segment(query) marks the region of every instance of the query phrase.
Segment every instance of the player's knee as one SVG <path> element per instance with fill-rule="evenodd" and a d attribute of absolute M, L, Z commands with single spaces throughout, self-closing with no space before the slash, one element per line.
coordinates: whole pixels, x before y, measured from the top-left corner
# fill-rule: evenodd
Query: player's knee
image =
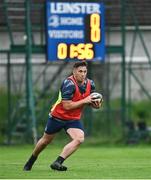
<path fill-rule="evenodd" d="M 81 137 L 77 137 L 76 139 L 78 143 L 78 144 L 82 144 L 84 141 L 84 137 L 83 136 Z"/>
<path fill-rule="evenodd" d="M 46 146 L 50 143 L 49 139 L 42 139 L 42 143 L 45 147 Z"/>

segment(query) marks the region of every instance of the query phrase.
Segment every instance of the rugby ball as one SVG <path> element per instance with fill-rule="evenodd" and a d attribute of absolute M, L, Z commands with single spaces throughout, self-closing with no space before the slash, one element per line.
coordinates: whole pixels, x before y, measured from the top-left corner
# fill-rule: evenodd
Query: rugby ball
<path fill-rule="evenodd" d="M 93 93 L 91 93 L 90 96 L 92 97 L 92 101 L 102 101 L 103 97 L 102 94 L 95 92 Z"/>

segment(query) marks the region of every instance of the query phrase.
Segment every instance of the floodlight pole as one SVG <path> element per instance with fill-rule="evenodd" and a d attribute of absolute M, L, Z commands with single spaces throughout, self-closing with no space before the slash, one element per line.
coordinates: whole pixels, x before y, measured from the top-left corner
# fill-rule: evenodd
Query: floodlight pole
<path fill-rule="evenodd" d="M 121 67 L 122 71 L 122 91 L 121 106 L 121 114 L 123 129 L 123 135 L 125 138 L 125 129 L 126 113 L 126 71 L 125 56 L 125 34 L 126 36 L 125 31 L 125 13 L 126 3 L 125 3 L 126 1 L 125 0 L 121 0 L 121 30 L 122 34 L 121 32 L 122 45 L 123 49 L 122 47 L 122 64 L 121 62 L 122 69 Z"/>
<path fill-rule="evenodd" d="M 27 91 L 27 108 L 28 112 L 27 117 L 30 119 L 27 119 L 33 121 L 31 122 L 28 124 L 32 123 L 31 124 L 32 135 L 33 137 L 34 144 L 36 144 L 37 140 L 37 135 L 36 122 L 35 109 L 35 105 L 33 91 L 32 74 L 32 66 L 31 62 L 32 56 L 32 35 L 31 30 L 32 32 L 31 23 L 31 18 L 30 14 L 31 10 L 31 0 L 27 0 L 29 1 L 25 1 L 26 9 L 26 28 L 26 73 Z"/>
<path fill-rule="evenodd" d="M 7 111 L 8 115 L 8 127 L 7 136 L 8 134 L 7 139 L 7 144 L 10 144 L 11 142 L 11 132 L 10 128 L 11 129 L 10 127 L 12 122 L 11 121 L 11 109 L 12 105 L 11 92 L 11 76 L 10 71 L 11 73 L 10 57 L 10 52 L 8 52 L 7 55 L 7 61 L 8 59 L 7 64 L 7 88 L 8 102 L 8 113 Z"/>

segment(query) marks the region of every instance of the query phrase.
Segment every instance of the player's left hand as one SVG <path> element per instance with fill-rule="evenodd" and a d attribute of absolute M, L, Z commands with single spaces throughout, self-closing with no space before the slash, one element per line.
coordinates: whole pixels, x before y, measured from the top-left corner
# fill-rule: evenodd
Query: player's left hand
<path fill-rule="evenodd" d="M 102 105 L 103 100 L 99 101 L 101 100 L 96 100 L 91 102 L 91 106 L 96 109 L 99 109 Z"/>

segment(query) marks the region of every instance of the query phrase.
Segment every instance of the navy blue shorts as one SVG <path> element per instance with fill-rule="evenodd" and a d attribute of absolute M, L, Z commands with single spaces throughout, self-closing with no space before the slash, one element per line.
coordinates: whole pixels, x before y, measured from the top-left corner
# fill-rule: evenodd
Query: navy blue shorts
<path fill-rule="evenodd" d="M 63 129 L 66 131 L 68 130 L 66 129 L 72 128 L 76 128 L 80 129 L 84 131 L 84 129 L 82 123 L 78 120 L 62 120 L 58 119 L 55 117 L 49 116 L 45 129 L 45 133 L 49 134 L 53 134 L 58 132 Z"/>

